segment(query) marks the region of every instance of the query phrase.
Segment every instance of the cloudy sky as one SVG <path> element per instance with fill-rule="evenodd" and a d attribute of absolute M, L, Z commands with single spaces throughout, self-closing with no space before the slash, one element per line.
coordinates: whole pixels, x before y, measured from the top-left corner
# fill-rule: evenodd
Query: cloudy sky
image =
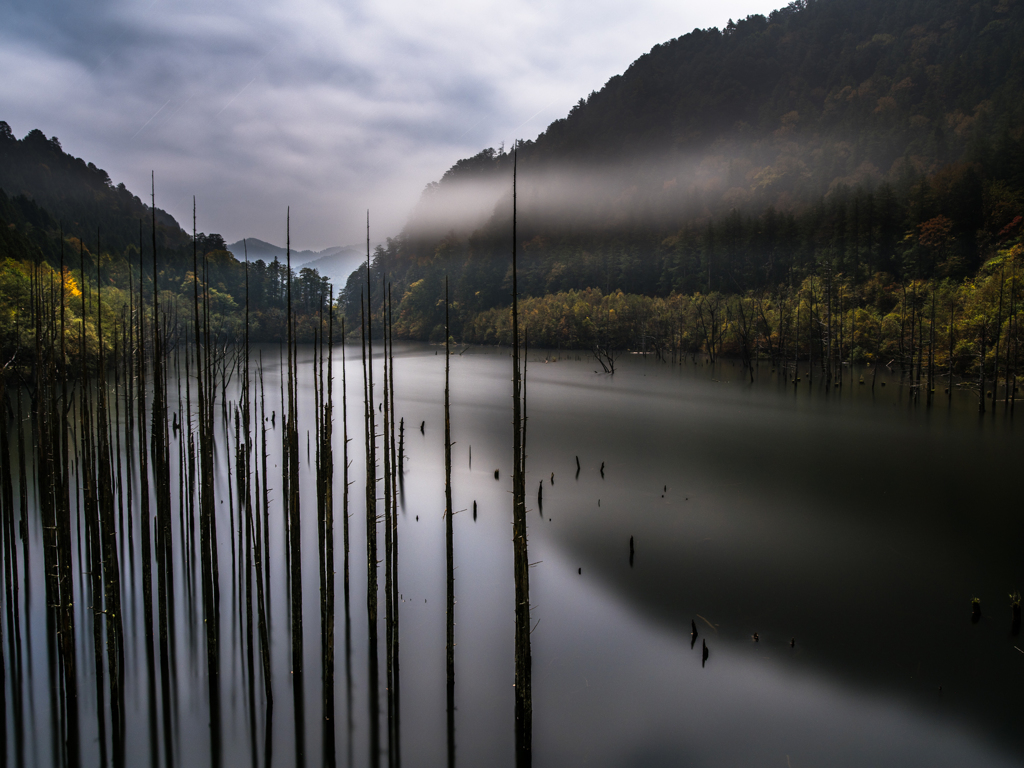
<path fill-rule="evenodd" d="M 0 114 L 19 138 L 35 127 L 61 140 L 65 151 L 95 163 L 143 198 L 155 169 L 158 203 L 185 224 L 191 215 L 191 195 L 197 196 L 200 231 L 221 233 L 229 242 L 247 236 L 283 244 L 286 206 L 291 206 L 293 246 L 314 249 L 362 240 L 365 211 L 370 208 L 374 242 L 398 232 L 425 184 L 440 177 L 456 160 L 518 137 L 530 139 L 654 45 L 699 27 L 722 26 L 731 18 L 772 11 L 782 0 L 548 0 L 433 0 L 343 0 L 176 0 L 0 0 L 4 21 L 0 29 Z"/>

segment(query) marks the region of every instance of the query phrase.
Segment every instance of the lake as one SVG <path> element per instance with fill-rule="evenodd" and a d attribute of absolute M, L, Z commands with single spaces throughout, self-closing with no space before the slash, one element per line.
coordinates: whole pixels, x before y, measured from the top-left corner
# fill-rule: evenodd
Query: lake
<path fill-rule="evenodd" d="M 902 766 L 1021 765 L 1024 761 L 1024 644 L 1011 626 L 1010 593 L 1024 588 L 1019 429 L 1000 402 L 979 417 L 976 393 L 938 394 L 932 407 L 915 401 L 894 370 L 847 369 L 842 386 L 825 389 L 817 375 L 795 384 L 762 361 L 752 383 L 738 362 L 672 364 L 639 355 L 621 355 L 611 376 L 583 352 L 529 352 L 527 376 L 527 486 L 532 634 L 533 761 L 536 766 Z M 455 585 L 455 760 L 462 766 L 514 766 L 511 362 L 506 349 L 462 347 L 451 358 Z M 443 347 L 396 344 L 395 414 L 404 419 L 404 463 L 399 506 L 400 732 L 403 765 L 447 765 Z M 223 765 L 291 765 L 297 760 L 281 465 L 280 351 L 262 347 L 268 421 L 270 645 L 274 706 L 271 719 L 245 665 L 245 617 L 233 563 L 234 417 L 216 408 L 220 602 L 220 686 Z M 342 594 L 341 365 L 336 358 L 334 399 L 336 639 L 335 733 L 339 764 L 370 765 L 362 382 L 358 348 L 348 347 L 352 678 L 346 679 Z M 197 562 L 188 556 L 188 516 L 179 514 L 177 460 L 182 432 L 171 431 L 174 585 L 168 718 L 159 717 L 159 759 L 190 767 L 211 764 L 209 681 Z M 21 622 L 4 622 L 8 764 L 61 764 L 43 577 L 43 530 L 29 496 L 29 584 L 20 592 Z M 324 730 L 314 450 L 300 449 L 304 715 L 299 726 L 307 765 L 320 765 Z M 140 567 L 119 538 L 125 630 L 126 762 L 135 766 L 152 762 Z M 100 763 L 89 577 L 76 571 L 76 619 L 82 764 Z M 312 348 L 299 347 L 299 445 L 314 431 Z M 381 563 L 380 655 L 383 711 L 383 567 Z M 237 375 L 226 389 L 229 401 L 239 400 Z M 258 716 L 252 719 L 248 690 L 255 686 Z M 972 598 L 980 599 L 980 618 L 972 621 Z M 172 385 L 170 409 L 182 414 Z"/>

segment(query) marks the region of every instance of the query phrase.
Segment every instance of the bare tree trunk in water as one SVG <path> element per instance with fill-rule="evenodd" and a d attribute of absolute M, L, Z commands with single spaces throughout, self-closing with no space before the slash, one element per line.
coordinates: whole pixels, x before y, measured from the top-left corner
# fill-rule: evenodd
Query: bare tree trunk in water
<path fill-rule="evenodd" d="M 516 150 L 514 148 L 512 254 L 512 292 L 513 424 L 514 428 L 513 451 L 513 529 L 516 614 L 515 633 L 515 689 L 516 760 L 518 768 L 524 768 L 532 764 L 532 713 L 529 581 L 525 497 L 525 454 L 524 423 L 522 411 L 522 384 L 520 366 L 520 342 L 518 317 L 517 253 L 516 230 Z"/>

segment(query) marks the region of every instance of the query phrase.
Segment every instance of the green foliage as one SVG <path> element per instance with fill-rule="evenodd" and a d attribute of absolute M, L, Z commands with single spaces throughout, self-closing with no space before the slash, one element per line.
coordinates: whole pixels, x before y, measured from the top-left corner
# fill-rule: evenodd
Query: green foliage
<path fill-rule="evenodd" d="M 699 293 L 654 297 L 616 292 L 605 294 L 596 287 L 521 299 L 520 322 L 534 346 L 585 349 L 600 347 L 653 353 L 661 356 L 695 354 L 769 360 L 775 363 L 812 360 L 824 371 L 830 354 L 837 363 L 893 364 L 907 371 L 922 370 L 930 363 L 945 377 L 950 372 L 972 380 L 983 374 L 1009 382 L 1016 379 L 1024 313 L 1020 272 L 1024 269 L 1024 248 L 1018 243 L 998 253 L 975 278 L 958 283 L 945 279 L 897 281 L 879 273 L 861 287 L 843 273 L 808 277 L 796 286 L 741 294 Z M 506 305 L 470 315 L 462 327 L 462 341 L 474 343 L 510 343 L 510 310 Z M 413 335 L 416 325 L 399 325 L 395 330 Z"/>

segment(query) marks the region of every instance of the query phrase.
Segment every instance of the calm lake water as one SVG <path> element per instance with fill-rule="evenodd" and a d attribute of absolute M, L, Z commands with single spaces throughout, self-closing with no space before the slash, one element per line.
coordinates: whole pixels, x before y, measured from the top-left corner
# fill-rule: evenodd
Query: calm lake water
<path fill-rule="evenodd" d="M 847 372 L 844 387 L 825 392 L 817 379 L 793 386 L 762 364 L 752 385 L 738 363 L 672 365 L 639 356 L 620 356 L 613 377 L 584 355 L 531 351 L 527 376 L 527 478 L 532 618 L 534 758 L 535 766 L 1007 766 L 1024 764 L 1024 641 L 1011 633 L 1010 592 L 1024 589 L 1020 435 L 1001 407 L 979 418 L 974 395 L 957 392 L 951 407 L 942 394 L 930 409 L 912 402 L 895 373 L 880 371 L 875 388 Z M 467 767 L 514 765 L 511 362 L 505 349 L 469 348 L 451 358 L 455 569 L 456 762 Z M 405 419 L 405 462 L 400 511 L 401 740 L 404 766 L 446 765 L 443 349 L 408 344 L 396 349 L 396 413 Z M 352 732 L 347 727 L 342 591 L 340 362 L 335 367 L 337 734 L 339 763 L 345 766 L 350 741 L 355 765 L 370 764 L 361 365 L 351 348 L 348 366 L 351 500 Z M 211 762 L 205 639 L 200 606 L 187 596 L 184 560 L 176 566 L 173 723 L 174 763 L 191 768 Z M 266 765 L 266 720 L 261 714 L 251 734 L 229 540 L 220 536 L 224 765 Z M 25 764 L 54 764 L 39 524 L 30 517 L 33 579 L 22 629 L 26 658 Z M 301 454 L 306 764 L 319 765 L 322 739 L 318 576 L 313 457 Z M 283 520 L 279 492 L 271 491 L 271 623 L 275 704 L 270 734 L 272 766 L 295 764 Z M 139 557 L 134 574 L 123 556 L 129 766 L 150 763 Z M 88 589 L 77 583 L 83 764 L 98 764 Z M 281 432 L 278 349 L 263 348 L 268 405 L 278 418 L 269 438 L 271 487 L 280 487 Z M 311 350 L 300 350 L 300 445 L 313 424 Z M 218 452 L 220 531 L 230 530 L 229 451 Z M 973 597 L 981 598 L 982 619 L 972 623 Z M 184 551 L 175 511 L 174 552 Z M 383 666 L 383 564 L 381 568 L 381 661 Z M 691 645 L 691 620 L 700 635 Z"/>

